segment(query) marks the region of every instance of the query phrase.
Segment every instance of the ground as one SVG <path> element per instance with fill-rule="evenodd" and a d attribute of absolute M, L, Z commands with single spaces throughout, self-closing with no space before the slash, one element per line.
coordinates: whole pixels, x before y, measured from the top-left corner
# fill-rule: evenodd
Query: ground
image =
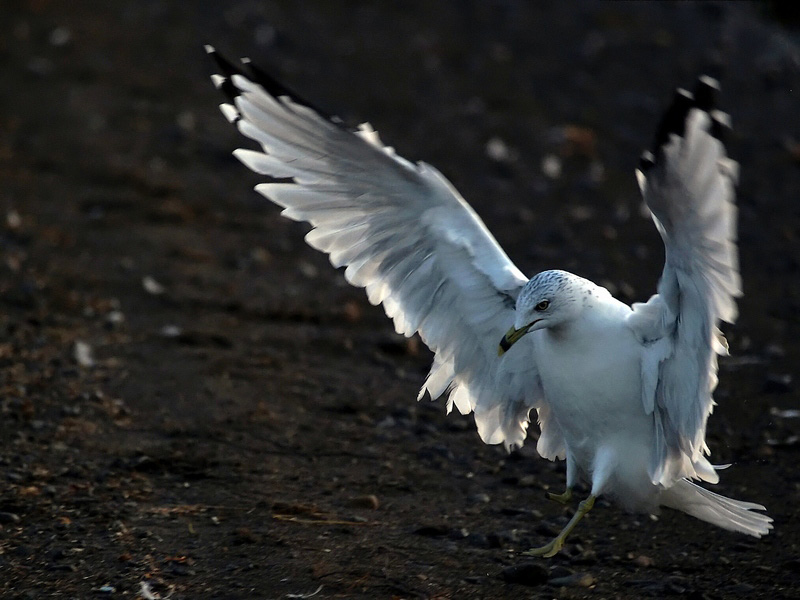
<path fill-rule="evenodd" d="M 368 3 L 218 2 L 8 0 L 0 20 L 0 331 L 0 594 L 4 598 L 398 598 L 628 598 L 676 596 L 695 598 L 799 598 L 800 502 L 798 384 L 793 378 L 800 354 L 800 138 L 800 34 L 786 5 L 521 1 Z M 395 335 L 390 322 L 302 240 L 305 227 L 285 220 L 250 188 L 259 181 L 229 155 L 243 141 L 219 114 L 203 42 L 251 58 L 353 126 L 368 119 L 404 157 L 433 163 L 456 184 L 524 273 L 562 267 L 604 284 L 625 301 L 645 300 L 654 290 L 664 256 L 659 237 L 642 211 L 632 171 L 674 89 L 706 71 L 722 79 L 721 105 L 733 115 L 730 154 L 743 165 L 739 192 L 741 261 L 746 293 L 736 327 L 726 327 L 733 355 L 724 361 L 708 438 L 715 462 L 732 463 L 716 490 L 767 506 L 776 529 L 761 541 L 730 533 L 682 515 L 632 516 L 601 501 L 554 560 L 525 559 L 520 551 L 547 541 L 572 513 L 543 497 L 563 487 L 564 466 L 539 459 L 532 442 L 513 454 L 480 443 L 470 416 L 444 415 L 444 402 L 414 401 L 432 357 L 420 342 Z"/>

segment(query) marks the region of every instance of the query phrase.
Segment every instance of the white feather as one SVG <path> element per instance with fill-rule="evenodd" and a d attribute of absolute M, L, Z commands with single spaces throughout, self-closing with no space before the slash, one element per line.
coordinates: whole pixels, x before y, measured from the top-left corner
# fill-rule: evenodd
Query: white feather
<path fill-rule="evenodd" d="M 346 267 L 345 278 L 354 285 L 366 288 L 370 302 L 381 303 L 399 333 L 409 336 L 417 332 L 437 356 L 420 395 L 429 392 L 434 398 L 450 390 L 449 408 L 454 406 L 464 414 L 474 411 L 479 431 L 486 442 L 520 446 L 523 442 L 530 408 L 543 400 L 527 388 L 538 389 L 535 366 L 523 362 L 498 360 L 496 346 L 514 319 L 513 300 L 527 280 L 514 266 L 478 217 L 448 181 L 434 168 L 423 163 L 413 165 L 383 145 L 375 129 L 364 123 L 354 134 L 286 96 L 274 97 L 260 85 L 239 73 L 229 78 L 240 94 L 222 111 L 237 124 L 242 133 L 261 144 L 263 152 L 239 149 L 234 154 L 254 172 L 277 178 L 292 178 L 292 183 L 261 183 L 255 190 L 282 207 L 284 217 L 309 222 L 314 228 L 305 238 L 311 246 L 329 254 L 332 265 Z M 526 372 L 526 377 L 514 377 L 514 369 Z"/>

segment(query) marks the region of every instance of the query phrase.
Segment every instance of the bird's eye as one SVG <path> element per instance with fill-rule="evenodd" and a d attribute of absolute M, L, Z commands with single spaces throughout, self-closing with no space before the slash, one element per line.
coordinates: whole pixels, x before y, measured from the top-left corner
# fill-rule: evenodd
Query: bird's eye
<path fill-rule="evenodd" d="M 549 300 L 544 300 L 540 302 L 535 306 L 535 310 L 539 311 L 543 311 L 547 309 L 548 308 L 550 304 Z"/>

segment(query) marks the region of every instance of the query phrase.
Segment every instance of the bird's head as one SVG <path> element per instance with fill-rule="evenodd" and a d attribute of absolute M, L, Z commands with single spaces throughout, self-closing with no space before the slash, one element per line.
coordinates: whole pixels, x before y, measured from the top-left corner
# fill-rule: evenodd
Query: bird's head
<path fill-rule="evenodd" d="M 579 314 L 583 306 L 582 298 L 585 294 L 587 281 L 566 271 L 550 270 L 539 273 L 527 282 L 517 298 L 514 325 L 501 340 L 498 351 L 499 356 L 503 354 L 514 344 L 526 334 L 541 329 L 556 327 L 570 321 Z"/>

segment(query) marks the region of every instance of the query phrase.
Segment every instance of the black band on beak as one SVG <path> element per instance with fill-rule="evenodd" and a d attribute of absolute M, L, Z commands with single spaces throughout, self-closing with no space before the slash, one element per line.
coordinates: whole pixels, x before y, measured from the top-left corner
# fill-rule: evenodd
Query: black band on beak
<path fill-rule="evenodd" d="M 538 319 L 519 329 L 515 329 L 513 325 L 499 343 L 498 352 L 498 356 L 502 356 L 506 352 L 521 338 L 528 333 L 528 332 L 533 325 L 541 319 Z"/>

